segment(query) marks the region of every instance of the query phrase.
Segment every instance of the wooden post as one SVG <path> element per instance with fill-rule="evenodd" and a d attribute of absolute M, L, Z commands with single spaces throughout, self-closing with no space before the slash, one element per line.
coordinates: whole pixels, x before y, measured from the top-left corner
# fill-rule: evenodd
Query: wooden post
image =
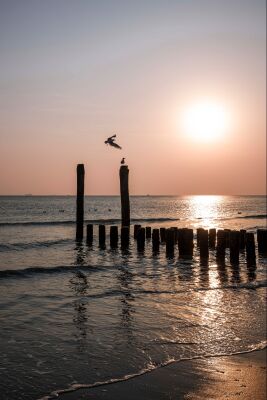
<path fill-rule="evenodd" d="M 93 224 L 88 224 L 87 227 L 87 243 L 88 245 L 92 245 L 93 241 Z"/>
<path fill-rule="evenodd" d="M 184 235 L 184 230 L 185 229 L 182 228 L 178 229 L 178 243 L 179 257 L 184 257 L 186 252 L 185 250 Z"/>
<path fill-rule="evenodd" d="M 76 240 L 80 241 L 83 239 L 83 235 L 84 213 L 84 177 L 85 175 L 84 164 L 78 164 L 76 169 L 77 175 L 77 187 L 76 208 Z"/>
<path fill-rule="evenodd" d="M 216 259 L 222 263 L 226 262 L 225 261 L 226 242 L 226 232 L 223 230 L 218 230 L 217 235 L 217 240 L 216 255 Z"/>
<path fill-rule="evenodd" d="M 238 265 L 239 263 L 240 242 L 240 233 L 241 232 L 232 230 L 230 233 L 230 263 L 234 265 Z"/>
<path fill-rule="evenodd" d="M 245 248 L 246 232 L 246 230 L 242 229 L 240 231 L 240 250 L 244 250 Z"/>
<path fill-rule="evenodd" d="M 197 228 L 197 246 L 198 248 L 200 244 L 200 240 L 201 232 L 205 229 L 201 228 Z"/>
<path fill-rule="evenodd" d="M 264 255 L 266 255 L 267 253 L 267 230 L 265 229 L 259 229 L 258 228 L 257 233 L 258 251 Z"/>
<path fill-rule="evenodd" d="M 145 247 L 145 228 L 141 228 L 138 230 L 137 237 L 137 245 L 138 251 L 143 251 Z"/>
<path fill-rule="evenodd" d="M 120 168 L 120 183 L 121 203 L 121 225 L 124 226 L 130 226 L 130 211 L 129 190 L 128 182 L 129 174 L 129 170 L 127 165 L 122 165 Z"/>
<path fill-rule="evenodd" d="M 121 248 L 124 249 L 128 248 L 129 246 L 129 241 L 130 237 L 129 232 L 129 228 L 128 226 L 124 226 L 122 227 L 121 228 Z"/>
<path fill-rule="evenodd" d="M 151 239 L 151 227 L 146 227 L 145 229 L 146 235 L 146 239 Z"/>
<path fill-rule="evenodd" d="M 141 225 L 139 224 L 135 224 L 134 227 L 134 239 L 137 239 L 137 235 L 138 231 L 141 227 Z"/>
<path fill-rule="evenodd" d="M 200 231 L 199 243 L 200 251 L 200 259 L 205 260 L 207 260 L 209 257 L 209 252 L 208 235 L 208 230 L 202 229 L 204 230 Z"/>
<path fill-rule="evenodd" d="M 179 257 L 193 258 L 193 229 L 183 228 L 182 229 L 178 229 L 178 239 Z"/>
<path fill-rule="evenodd" d="M 105 229 L 105 225 L 99 225 L 99 246 L 101 247 L 105 247 L 106 233 Z"/>
<path fill-rule="evenodd" d="M 225 239 L 226 241 L 226 248 L 229 248 L 230 244 L 230 234 L 231 230 L 229 229 L 224 229 L 224 230 L 226 233 Z"/>
<path fill-rule="evenodd" d="M 215 248 L 216 242 L 216 229 L 214 228 L 210 228 L 209 231 L 209 247 L 213 249 Z"/>
<path fill-rule="evenodd" d="M 246 248 L 247 264 L 249 267 L 256 266 L 256 259 L 255 246 L 254 233 L 250 232 L 248 233 L 246 233 Z"/>
<path fill-rule="evenodd" d="M 116 248 L 118 245 L 118 227 L 116 226 L 110 226 L 110 247 L 112 248 Z"/>
<path fill-rule="evenodd" d="M 159 229 L 153 229 L 152 234 L 152 244 L 153 250 L 154 252 L 158 252 L 159 250 L 160 240 Z"/>
<path fill-rule="evenodd" d="M 172 257 L 174 253 L 175 235 L 175 233 L 173 229 L 171 228 L 167 229 L 166 230 L 166 236 L 165 234 L 166 242 L 166 253 L 167 257 Z"/>
<path fill-rule="evenodd" d="M 166 229 L 162 227 L 161 229 L 160 227 L 160 237 L 161 243 L 164 243 L 166 239 L 166 234 L 165 236 Z"/>
<path fill-rule="evenodd" d="M 186 229 L 184 235 L 185 233 L 185 242 L 186 252 L 186 256 L 192 258 L 193 256 L 193 246 L 194 248 L 193 241 L 193 229 L 188 229 L 190 228 Z"/>

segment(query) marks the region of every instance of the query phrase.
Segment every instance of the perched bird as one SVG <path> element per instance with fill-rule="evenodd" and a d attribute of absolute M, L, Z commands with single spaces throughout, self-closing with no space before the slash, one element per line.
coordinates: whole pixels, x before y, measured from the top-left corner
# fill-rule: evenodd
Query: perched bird
<path fill-rule="evenodd" d="M 116 143 L 115 142 L 116 134 L 112 136 L 107 138 L 107 139 L 104 143 L 111 146 L 116 148 L 118 149 L 122 149 L 121 146 L 120 146 Z"/>
<path fill-rule="evenodd" d="M 122 158 L 121 163 L 122 165 L 125 164 L 125 158 Z"/>

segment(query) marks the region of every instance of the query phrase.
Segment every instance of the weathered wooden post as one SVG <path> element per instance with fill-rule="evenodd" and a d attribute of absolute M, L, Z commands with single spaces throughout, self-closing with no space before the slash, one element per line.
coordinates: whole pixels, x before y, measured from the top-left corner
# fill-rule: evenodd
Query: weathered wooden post
<path fill-rule="evenodd" d="M 173 229 L 172 228 L 168 228 L 165 233 L 167 234 L 165 235 L 166 241 L 166 256 L 168 257 L 172 257 L 174 253 L 175 235 L 175 233 Z"/>
<path fill-rule="evenodd" d="M 216 258 L 219 262 L 224 264 L 225 260 L 226 242 L 226 233 L 225 231 L 220 229 L 217 233 L 217 241 L 216 254 Z"/>
<path fill-rule="evenodd" d="M 205 229 L 203 228 L 197 228 L 197 247 L 199 247 L 200 241 L 201 232 Z"/>
<path fill-rule="evenodd" d="M 258 251 L 264 255 L 266 255 L 267 253 L 267 230 L 265 229 L 259 229 L 258 228 L 257 233 Z"/>
<path fill-rule="evenodd" d="M 184 236 L 184 230 L 185 229 L 182 228 L 178 229 L 178 243 L 179 257 L 184 257 L 185 253 L 185 249 Z"/>
<path fill-rule="evenodd" d="M 85 175 L 84 164 L 78 164 L 76 169 L 77 175 L 77 187 L 76 208 L 76 240 L 80 242 L 83 238 L 84 213 L 84 177 Z"/>
<path fill-rule="evenodd" d="M 240 232 L 238 231 L 233 230 L 231 231 L 230 232 L 230 263 L 234 265 L 238 265 L 239 263 L 240 242 Z"/>
<path fill-rule="evenodd" d="M 193 229 L 187 228 L 185 231 L 185 240 L 186 252 L 186 256 L 187 256 L 191 258 L 193 257 L 193 250 L 194 246 L 193 241 Z"/>
<path fill-rule="evenodd" d="M 130 236 L 129 231 L 129 227 L 127 226 L 122 226 L 121 229 L 121 248 L 124 249 L 128 248 L 129 246 Z"/>
<path fill-rule="evenodd" d="M 137 239 L 137 235 L 138 231 L 141 227 L 141 225 L 139 224 L 135 224 L 134 227 L 134 239 Z"/>
<path fill-rule="evenodd" d="M 229 229 L 224 229 L 224 230 L 226 233 L 225 237 L 226 243 L 226 248 L 229 248 L 230 244 L 230 234 L 231 230 Z"/>
<path fill-rule="evenodd" d="M 137 247 L 138 251 L 143 251 L 145 247 L 145 228 L 141 228 L 138 230 L 137 237 Z"/>
<path fill-rule="evenodd" d="M 129 170 L 127 165 L 122 165 L 120 168 L 120 183 L 121 203 L 121 225 L 124 226 L 130 226 L 130 210 L 129 189 L 128 181 L 129 177 Z"/>
<path fill-rule="evenodd" d="M 255 245 L 254 234 L 253 232 L 250 232 L 246 233 L 246 251 L 247 265 L 250 267 L 256 266 L 256 258 Z"/>
<path fill-rule="evenodd" d="M 152 234 L 152 242 L 153 252 L 157 252 L 159 251 L 160 239 L 159 229 L 153 229 Z"/>
<path fill-rule="evenodd" d="M 198 233 L 200 234 L 199 239 L 200 255 L 200 259 L 205 260 L 207 260 L 209 257 L 209 252 L 208 235 L 208 230 L 203 229 L 203 230 Z"/>
<path fill-rule="evenodd" d="M 161 229 L 160 227 L 160 237 L 161 243 L 164 243 L 166 239 L 166 230 L 163 226 Z"/>
<path fill-rule="evenodd" d="M 209 231 L 209 247 L 213 249 L 215 248 L 216 240 L 216 229 L 214 228 L 210 228 Z"/>
<path fill-rule="evenodd" d="M 180 228 L 182 229 L 178 229 L 178 241 L 179 257 L 190 257 L 190 259 L 193 255 L 193 231 L 192 229 L 184 228 Z"/>
<path fill-rule="evenodd" d="M 87 236 L 86 240 L 88 245 L 92 245 L 93 241 L 93 224 L 88 224 L 87 227 Z"/>
<path fill-rule="evenodd" d="M 101 247 L 105 247 L 106 234 L 105 225 L 99 225 L 99 246 Z"/>
<path fill-rule="evenodd" d="M 110 226 L 110 247 L 112 248 L 116 248 L 118 245 L 118 227 L 116 226 Z"/>
<path fill-rule="evenodd" d="M 244 250 L 245 248 L 246 232 L 246 230 L 242 229 L 240 231 L 240 250 Z"/>
<path fill-rule="evenodd" d="M 146 227 L 145 229 L 146 235 L 146 239 L 151 239 L 151 227 Z"/>

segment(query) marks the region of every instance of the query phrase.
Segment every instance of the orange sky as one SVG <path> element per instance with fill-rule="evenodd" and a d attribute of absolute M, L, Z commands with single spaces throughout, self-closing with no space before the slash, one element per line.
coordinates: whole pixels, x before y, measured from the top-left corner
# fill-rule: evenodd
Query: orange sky
<path fill-rule="evenodd" d="M 119 194 L 118 170 L 121 158 L 125 156 L 130 169 L 130 189 L 132 194 L 265 194 L 266 145 L 265 0 L 227 0 L 223 2 L 211 0 L 175 1 L 141 1 L 131 2 L 113 1 L 91 2 L 62 0 L 42 2 L 26 0 L 0 3 L 0 51 L 2 56 L 0 78 L 0 194 L 75 194 L 75 174 L 77 162 L 86 164 L 86 194 Z M 205 99 L 222 106 L 230 115 L 229 123 L 219 139 L 213 141 L 195 140 L 189 136 L 181 123 L 186 109 Z M 117 134 L 122 151 L 106 147 L 103 140 L 113 133 Z"/>

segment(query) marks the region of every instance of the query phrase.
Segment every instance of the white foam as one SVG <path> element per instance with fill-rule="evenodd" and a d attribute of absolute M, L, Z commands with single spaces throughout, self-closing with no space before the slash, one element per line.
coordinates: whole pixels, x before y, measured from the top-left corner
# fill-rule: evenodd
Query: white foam
<path fill-rule="evenodd" d="M 57 398 L 61 395 L 67 393 L 76 391 L 82 389 L 90 389 L 101 386 L 118 383 L 130 380 L 146 374 L 151 372 L 159 368 L 165 367 L 169 365 L 178 362 L 189 361 L 201 359 L 220 357 L 225 357 L 237 355 L 245 354 L 265 349 L 267 346 L 267 341 L 265 340 L 257 344 L 249 346 L 249 349 L 244 351 L 229 353 L 211 354 L 207 354 L 185 358 L 177 359 L 179 360 L 173 358 L 169 359 L 164 362 L 157 364 L 150 362 L 141 370 L 135 373 L 129 374 L 122 377 L 116 378 L 112 378 L 108 380 L 95 382 L 91 384 L 87 384 L 75 383 L 71 384 L 68 388 L 56 390 L 45 396 L 38 399 L 39 400 L 51 400 Z"/>

